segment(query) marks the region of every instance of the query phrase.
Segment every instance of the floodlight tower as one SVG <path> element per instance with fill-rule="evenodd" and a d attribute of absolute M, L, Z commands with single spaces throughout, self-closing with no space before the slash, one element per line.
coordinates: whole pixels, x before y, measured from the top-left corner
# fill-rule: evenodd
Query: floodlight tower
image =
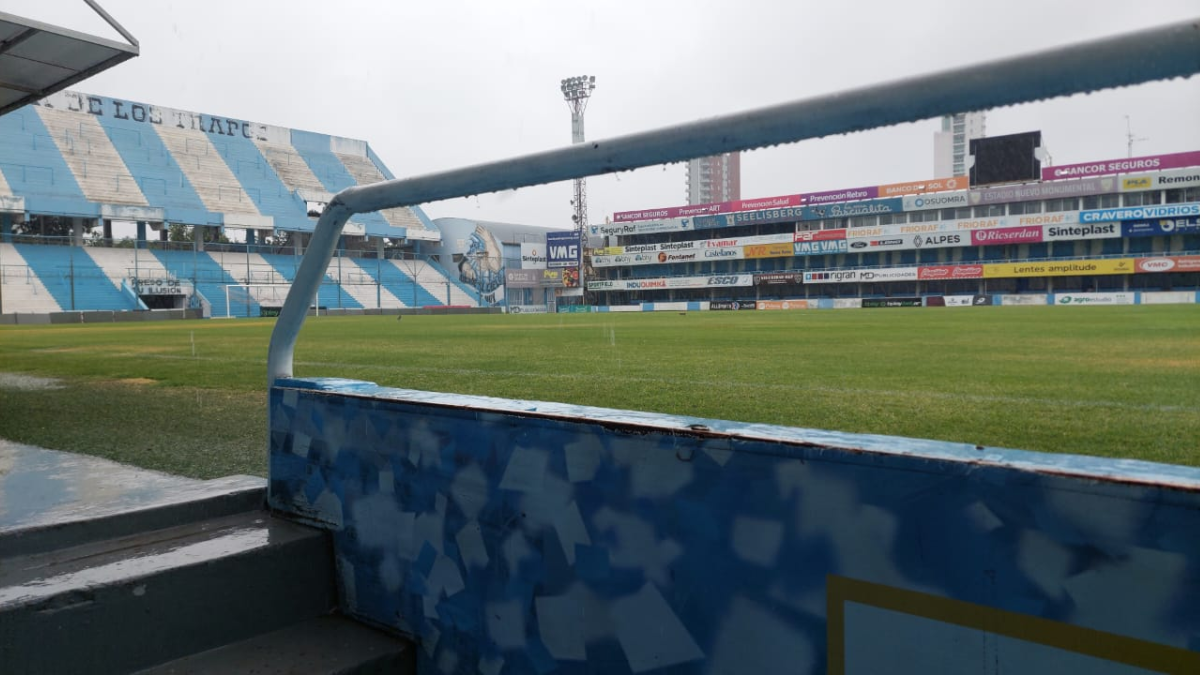
<path fill-rule="evenodd" d="M 561 91 L 571 112 L 572 126 L 572 144 L 583 143 L 585 139 L 584 124 L 584 113 L 591 94 L 595 87 L 595 76 L 577 76 L 561 80 Z M 574 208 L 573 222 L 579 237 L 580 262 L 579 275 L 579 282 L 586 294 L 585 266 L 583 256 L 587 238 L 586 232 L 587 225 L 586 178 L 577 178 L 574 182 L 574 195 L 572 201 Z"/>

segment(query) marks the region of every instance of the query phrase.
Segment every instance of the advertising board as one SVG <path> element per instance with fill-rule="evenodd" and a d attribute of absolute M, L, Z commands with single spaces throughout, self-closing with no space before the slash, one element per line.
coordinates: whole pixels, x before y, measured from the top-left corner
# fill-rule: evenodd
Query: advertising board
<path fill-rule="evenodd" d="M 547 265 L 546 252 L 546 248 L 544 244 L 524 242 L 520 243 L 521 259 L 520 269 L 545 269 Z"/>
<path fill-rule="evenodd" d="M 547 232 L 546 239 L 547 261 L 545 267 L 550 268 L 559 268 L 574 267 L 580 265 L 580 242 L 578 233 L 574 231 L 561 231 L 557 232 Z"/>
<path fill-rule="evenodd" d="M 548 312 L 546 305 L 510 305 L 507 311 L 511 314 L 543 314 Z"/>
<path fill-rule="evenodd" d="M 1086 196 L 1116 192 L 1119 182 L 1114 178 L 1093 178 L 1089 179 L 1048 183 L 1032 183 L 971 190 L 970 199 L 972 205 L 983 205 L 1000 203 Z"/>
<path fill-rule="evenodd" d="M 792 255 L 801 256 L 833 254 L 849 252 L 849 245 L 847 239 L 840 239 L 834 240 L 805 241 L 797 242 L 791 246 L 792 250 Z"/>
<path fill-rule="evenodd" d="M 808 309 L 809 307 L 807 300 L 786 300 L 778 301 L 773 300 L 769 301 L 757 301 L 757 309 L 761 311 L 768 310 L 789 310 Z"/>
<path fill-rule="evenodd" d="M 543 285 L 544 270 L 530 270 L 506 268 L 505 273 L 505 281 L 506 285 L 512 288 L 530 288 L 539 287 Z"/>
<path fill-rule="evenodd" d="M 1103 209 L 1080 211 L 1080 223 L 1162 219 L 1168 219 L 1200 216 L 1200 203 L 1194 202 L 1184 203 Z"/>
<path fill-rule="evenodd" d="M 999 296 L 999 304 L 1005 306 L 1039 306 L 1048 304 L 1046 295 L 1040 294 L 1023 294 L 1021 295 L 1003 295 Z"/>
<path fill-rule="evenodd" d="M 1121 235 L 1126 237 L 1162 236 L 1176 234 L 1189 234 L 1200 233 L 1200 218 L 1194 217 L 1174 218 L 1126 221 L 1121 223 Z"/>
<path fill-rule="evenodd" d="M 887 197 L 913 195 L 921 193 L 931 193 L 955 190 L 963 190 L 969 187 L 969 180 L 967 176 L 957 176 L 959 177 L 939 178 L 919 181 L 889 184 L 878 186 L 877 191 L 879 197 Z"/>
<path fill-rule="evenodd" d="M 783 257 L 791 257 L 795 255 L 792 243 L 779 243 L 775 244 L 758 244 L 743 247 L 744 253 L 744 258 L 749 259 Z M 820 242 L 823 243 L 837 243 L 835 242 Z"/>
<path fill-rule="evenodd" d="M 830 283 L 867 283 L 918 280 L 919 267 L 902 267 L 900 268 L 887 268 L 859 270 L 804 272 L 804 282 L 813 284 Z"/>
<path fill-rule="evenodd" d="M 1157 189 L 1176 189 L 1200 185 L 1200 167 L 1133 175 L 1121 179 L 1121 191 L 1135 191 Z"/>
<path fill-rule="evenodd" d="M 921 297 L 900 297 L 898 298 L 866 298 L 862 299 L 862 308 L 887 308 L 910 307 L 921 307 L 923 304 Z"/>
<path fill-rule="evenodd" d="M 1136 261 L 1136 272 L 1153 273 L 1180 272 L 1193 272 L 1200 271 L 1200 256 L 1166 256 L 1151 258 L 1141 258 Z"/>
<path fill-rule="evenodd" d="M 1090 292 L 1086 293 L 1072 293 L 1054 294 L 1053 299 L 1053 304 L 1058 305 L 1130 305 L 1135 304 L 1135 294 L 1128 292 Z"/>
<path fill-rule="evenodd" d="M 1192 304 L 1196 302 L 1196 292 L 1190 291 L 1166 291 L 1162 292 L 1142 292 L 1140 299 L 1140 304 Z"/>
<path fill-rule="evenodd" d="M 1049 167 L 1042 169 L 1042 180 L 1055 180 L 1067 178 L 1079 178 L 1089 176 L 1180 168 L 1185 167 L 1200 166 L 1200 151 L 1186 152 L 1107 160 Z"/>
<path fill-rule="evenodd" d="M 781 285 L 801 283 L 803 280 L 803 274 L 796 272 L 776 272 L 756 274 L 754 277 L 756 285 Z"/>
<path fill-rule="evenodd" d="M 969 192 L 962 189 L 962 191 L 933 194 L 911 195 L 903 197 L 903 211 L 915 211 L 935 209 L 966 207 L 970 205 Z"/>
<path fill-rule="evenodd" d="M 1067 276 L 1132 274 L 1135 270 L 1135 261 L 1131 258 L 1117 258 L 1113 259 L 1084 260 L 1052 262 L 1002 263 L 984 265 L 984 278 L 1006 278 L 1044 276 Z"/>
<path fill-rule="evenodd" d="M 1066 225 L 1043 225 L 1043 241 L 1059 241 L 1116 238 L 1121 237 L 1121 229 L 1117 223 L 1111 222 L 1107 223 L 1101 223 Z"/>
<path fill-rule="evenodd" d="M 918 280 L 971 279 L 978 279 L 983 277 L 983 264 L 960 264 L 958 265 L 945 265 L 923 266 L 918 269 Z"/>
<path fill-rule="evenodd" d="M 1042 226 L 1024 226 L 982 230 L 972 230 L 971 235 L 971 244 L 981 246 L 1032 243 L 1042 242 L 1043 230 Z"/>
<path fill-rule="evenodd" d="M 709 309 L 717 311 L 736 311 L 753 310 L 757 309 L 755 301 L 714 301 L 709 302 Z"/>

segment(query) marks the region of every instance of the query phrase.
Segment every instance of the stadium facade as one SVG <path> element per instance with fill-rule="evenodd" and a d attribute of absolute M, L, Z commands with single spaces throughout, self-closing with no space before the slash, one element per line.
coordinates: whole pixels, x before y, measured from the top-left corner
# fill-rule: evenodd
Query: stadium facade
<path fill-rule="evenodd" d="M 605 246 L 591 251 L 594 273 L 585 286 L 597 304 L 608 310 L 685 309 L 758 309 L 986 304 L 1125 304 L 1163 302 L 1196 302 L 1200 283 L 1200 151 L 1101 161 L 1044 168 L 1039 182 L 971 188 L 965 176 L 711 204 L 615 213 L 609 224 L 590 226 L 590 236 L 607 238 Z"/>

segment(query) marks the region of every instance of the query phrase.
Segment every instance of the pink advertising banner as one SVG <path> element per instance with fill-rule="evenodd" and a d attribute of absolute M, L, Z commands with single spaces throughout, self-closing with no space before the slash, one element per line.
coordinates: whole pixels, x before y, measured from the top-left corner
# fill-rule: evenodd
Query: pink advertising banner
<path fill-rule="evenodd" d="M 805 195 L 796 194 L 776 197 L 738 200 L 728 202 L 671 207 L 636 211 L 616 212 L 613 217 L 614 222 L 624 222 L 710 215 L 734 212 L 805 205 Z"/>
<path fill-rule="evenodd" d="M 1052 180 L 1086 177 L 1111 174 L 1140 172 L 1196 166 L 1200 165 L 1200 151 L 1187 152 L 1118 159 L 1048 167 L 1042 169 L 1042 180 Z"/>
<path fill-rule="evenodd" d="M 1025 226 L 1023 227 L 1015 227 L 971 231 L 971 245 L 979 245 L 983 246 L 1011 244 L 1036 243 L 1043 241 L 1043 226 Z"/>
<path fill-rule="evenodd" d="M 879 190 L 878 186 L 865 187 L 810 193 L 805 194 L 808 205 L 815 205 L 838 202 L 858 200 L 875 198 L 879 196 Z"/>

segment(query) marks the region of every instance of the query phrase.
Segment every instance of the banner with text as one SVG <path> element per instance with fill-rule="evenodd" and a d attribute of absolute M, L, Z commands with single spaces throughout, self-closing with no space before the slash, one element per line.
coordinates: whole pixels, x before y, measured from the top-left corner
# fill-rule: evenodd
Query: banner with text
<path fill-rule="evenodd" d="M 881 185 L 877 188 L 879 197 L 888 197 L 912 195 L 923 193 L 932 193 L 956 190 L 963 190 L 969 187 L 969 179 L 966 175 L 956 177 L 942 178 L 910 182 Z"/>
<path fill-rule="evenodd" d="M 1123 237 L 1163 236 L 1175 234 L 1191 234 L 1200 233 L 1200 218 L 1187 218 L 1125 221 L 1121 223 L 1121 232 Z"/>
<path fill-rule="evenodd" d="M 508 287 L 515 288 L 533 288 L 543 286 L 543 270 L 527 270 L 523 269 L 505 268 L 505 282 Z"/>
<path fill-rule="evenodd" d="M 947 265 L 921 266 L 918 271 L 918 280 L 976 279 L 983 278 L 983 264 L 962 264 L 960 265 Z"/>
<path fill-rule="evenodd" d="M 1196 202 L 1104 209 L 1081 211 L 1080 216 L 1080 222 L 1084 223 L 1171 218 L 1200 216 L 1200 203 Z"/>
<path fill-rule="evenodd" d="M 1048 167 L 1042 169 L 1042 180 L 1052 180 L 1122 173 L 1139 172 L 1196 166 L 1200 166 L 1200 151 L 1187 152 L 1118 159 Z"/>
<path fill-rule="evenodd" d="M 587 289 L 593 291 L 630 291 L 660 289 L 689 289 L 715 287 L 745 287 L 753 285 L 753 274 L 732 274 L 725 275 L 678 277 L 647 279 L 598 280 L 588 282 Z"/>
<path fill-rule="evenodd" d="M 1135 273 L 1135 260 L 1131 258 L 1117 258 L 1115 259 L 1084 260 L 1056 262 L 1002 263 L 984 265 L 984 278 L 1005 278 L 1049 276 L 1114 275 Z"/>
<path fill-rule="evenodd" d="M 772 310 L 787 310 L 808 309 L 810 304 L 805 300 L 784 300 L 780 301 L 757 301 L 757 309 L 761 311 Z"/>
<path fill-rule="evenodd" d="M 1098 178 L 1054 183 L 1034 183 L 1012 186 L 1004 186 L 972 190 L 970 197 L 971 205 L 983 205 L 1007 202 L 1026 201 L 1086 196 L 1116 192 L 1118 184 L 1116 178 Z"/>
<path fill-rule="evenodd" d="M 1052 303 L 1057 305 L 1135 305 L 1135 294 L 1131 292 L 1086 292 L 1084 293 L 1067 293 L 1053 295 Z"/>
<path fill-rule="evenodd" d="M 524 242 L 520 244 L 521 256 L 521 269 L 541 270 L 547 268 L 546 249 L 545 245 L 534 243 Z"/>
<path fill-rule="evenodd" d="M 756 285 L 776 285 L 797 284 L 803 282 L 803 275 L 799 272 L 776 272 L 772 273 L 763 273 L 754 275 Z"/>
<path fill-rule="evenodd" d="M 1121 179 L 1121 191 L 1134 191 L 1158 189 L 1176 189 L 1200 185 L 1200 168 L 1184 169 L 1158 172 L 1129 176 Z"/>
<path fill-rule="evenodd" d="M 546 237 L 547 260 L 546 267 L 553 268 L 577 267 L 580 263 L 580 241 L 578 233 L 573 231 L 563 231 L 561 232 L 547 232 Z"/>
<path fill-rule="evenodd" d="M 804 280 L 805 284 L 840 283 L 868 283 L 898 281 L 914 281 L 918 279 L 919 273 L 919 267 L 904 267 L 900 268 L 886 268 L 863 270 L 804 272 Z"/>
<path fill-rule="evenodd" d="M 957 208 L 970 206 L 970 192 L 964 191 L 926 195 L 912 195 L 903 197 L 903 210 L 910 211 L 949 208 Z"/>
<path fill-rule="evenodd" d="M 1136 268 L 1138 272 L 1155 273 L 1180 272 L 1200 272 L 1200 256 L 1166 256 L 1162 257 L 1137 259 Z"/>

